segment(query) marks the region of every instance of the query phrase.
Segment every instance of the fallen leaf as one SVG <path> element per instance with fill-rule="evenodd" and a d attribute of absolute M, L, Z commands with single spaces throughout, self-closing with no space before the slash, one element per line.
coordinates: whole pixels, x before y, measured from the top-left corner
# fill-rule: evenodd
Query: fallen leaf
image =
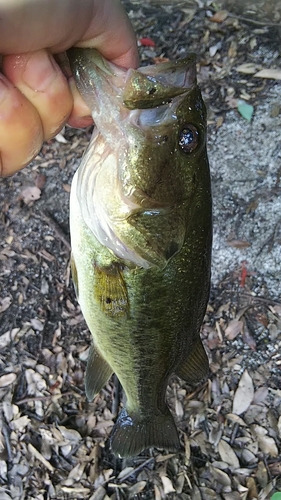
<path fill-rule="evenodd" d="M 64 438 L 70 441 L 71 442 L 77 443 L 78 442 L 82 439 L 80 433 L 77 431 L 73 429 L 69 429 L 64 426 L 58 426 L 59 431 L 60 431 Z"/>
<path fill-rule="evenodd" d="M 15 338 L 17 334 L 20 330 L 19 328 L 15 328 L 6 332 L 0 336 L 0 349 L 4 349 L 3 348 L 8 346 Z"/>
<path fill-rule="evenodd" d="M 229 465 L 237 470 L 240 466 L 239 461 L 235 453 L 231 447 L 225 440 L 221 439 L 218 445 L 218 450 L 221 457 L 221 460 Z"/>
<path fill-rule="evenodd" d="M 216 121 L 216 128 L 220 128 L 222 125 L 224 121 L 224 117 L 223 116 L 219 116 Z"/>
<path fill-rule="evenodd" d="M 161 478 L 164 490 L 165 495 L 166 495 L 175 491 L 175 490 L 170 479 L 169 478 L 165 476 L 161 476 Z"/>
<path fill-rule="evenodd" d="M 252 335 L 251 335 L 246 322 L 244 322 L 244 325 L 242 335 L 243 341 L 254 351 L 256 351 L 256 342 Z"/>
<path fill-rule="evenodd" d="M 140 45 L 147 47 L 155 47 L 155 43 L 152 39 L 147 37 L 144 37 L 140 39 L 139 40 Z"/>
<path fill-rule="evenodd" d="M 251 245 L 248 241 L 244 240 L 233 239 L 229 241 L 227 241 L 227 243 L 228 245 L 235 248 L 241 249 L 246 248 L 251 246 Z"/>
<path fill-rule="evenodd" d="M 46 175 L 42 174 L 38 174 L 36 177 L 35 182 L 35 186 L 39 188 L 41 190 L 44 186 L 46 182 Z"/>
<path fill-rule="evenodd" d="M 30 320 L 30 324 L 31 323 L 33 328 L 38 331 L 43 331 L 44 328 L 44 324 L 37 318 L 33 318 Z"/>
<path fill-rule="evenodd" d="M 272 457 L 277 457 L 278 455 L 278 449 L 274 439 L 266 434 L 268 434 L 268 430 L 263 427 L 256 424 L 252 424 L 251 428 L 254 434 L 255 434 L 260 448 L 263 453 L 267 454 Z"/>
<path fill-rule="evenodd" d="M 13 431 L 17 431 L 18 430 L 22 432 L 25 430 L 26 426 L 30 423 L 30 418 L 26 415 L 24 415 L 14 420 L 10 423 L 10 427 Z"/>
<path fill-rule="evenodd" d="M 63 184 L 63 188 L 66 192 L 70 193 L 71 189 L 71 186 L 68 184 Z"/>
<path fill-rule="evenodd" d="M 153 58 L 154 65 L 155 64 L 159 64 L 167 62 L 171 61 L 170 60 L 169 58 L 158 56 L 160 57 L 157 57 Z"/>
<path fill-rule="evenodd" d="M 226 19 L 228 16 L 228 11 L 226 10 L 219 10 L 211 17 L 208 19 L 212 22 L 221 23 L 226 20 Z"/>
<path fill-rule="evenodd" d="M 258 69 L 256 65 L 252 63 L 244 63 L 235 68 L 236 70 L 237 71 L 244 74 L 254 74 L 256 73 Z"/>
<path fill-rule="evenodd" d="M 12 302 L 12 301 L 11 297 L 7 296 L 2 299 L 0 299 L 0 313 L 1 313 L 7 310 L 10 306 Z"/>
<path fill-rule="evenodd" d="M 254 74 L 254 77 L 272 79 L 281 80 L 281 69 L 263 69 Z"/>
<path fill-rule="evenodd" d="M 238 387 L 234 395 L 232 413 L 239 415 L 245 412 L 248 408 L 253 400 L 254 392 L 253 381 L 246 369 L 243 373 L 239 382 Z"/>
<path fill-rule="evenodd" d="M 63 134 L 64 130 L 64 128 L 62 131 L 55 136 L 55 139 L 57 142 L 65 144 L 69 142 L 65 139 L 65 138 Z"/>
<path fill-rule="evenodd" d="M 146 485 L 146 481 L 140 481 L 132 485 L 128 490 L 128 498 L 131 499 L 135 498 L 135 496 L 139 494 L 145 487 Z"/>
<path fill-rule="evenodd" d="M 7 373 L 9 374 L 5 374 L 0 377 L 0 388 L 6 387 L 12 384 L 16 379 L 16 374 L 14 373 Z"/>
<path fill-rule="evenodd" d="M 237 337 L 238 334 L 242 332 L 243 325 L 243 321 L 241 320 L 233 319 L 235 320 L 230 321 L 225 331 L 225 337 L 226 335 L 227 339 L 232 340 Z"/>
<path fill-rule="evenodd" d="M 258 492 L 255 480 L 253 477 L 248 477 L 246 480 L 246 485 L 249 491 L 248 492 L 247 500 L 254 500 L 258 498 Z"/>
<path fill-rule="evenodd" d="M 238 101 L 238 108 L 237 106 L 238 111 L 241 115 L 244 118 L 248 121 L 250 122 L 252 118 L 254 110 L 254 107 L 251 105 L 243 101 Z"/>

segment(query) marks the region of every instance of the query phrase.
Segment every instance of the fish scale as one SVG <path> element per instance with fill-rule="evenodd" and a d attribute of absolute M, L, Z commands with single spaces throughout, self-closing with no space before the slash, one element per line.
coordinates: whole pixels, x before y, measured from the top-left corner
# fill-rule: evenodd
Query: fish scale
<path fill-rule="evenodd" d="M 94 49 L 74 49 L 69 50 L 69 58 L 78 89 L 92 111 L 96 127 L 92 139 L 72 182 L 70 205 L 70 219 L 72 258 L 72 275 L 81 309 L 93 338 L 86 371 L 86 394 L 91 401 L 115 371 L 123 387 L 127 400 L 118 417 L 111 436 L 111 446 L 114 453 L 120 456 L 132 456 L 151 446 L 174 450 L 179 447 L 179 439 L 175 423 L 166 402 L 166 389 L 171 375 L 177 375 L 193 386 L 208 375 L 208 361 L 199 335 L 209 295 L 212 233 L 212 207 L 209 169 L 206 148 L 206 112 L 199 88 L 196 83 L 195 56 L 189 56 L 184 60 L 127 71 L 108 62 Z"/>

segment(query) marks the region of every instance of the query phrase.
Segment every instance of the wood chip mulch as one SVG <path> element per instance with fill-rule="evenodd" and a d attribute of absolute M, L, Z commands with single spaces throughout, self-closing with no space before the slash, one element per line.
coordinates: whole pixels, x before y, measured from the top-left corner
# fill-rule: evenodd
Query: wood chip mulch
<path fill-rule="evenodd" d="M 91 404 L 87 402 L 84 391 L 84 373 L 90 342 L 90 336 L 76 301 L 70 276 L 69 255 L 68 205 L 71 180 L 91 133 L 67 128 L 59 137 L 44 146 L 40 154 L 26 169 L 11 178 L 0 180 L 1 230 L 0 261 L 0 500 L 39 500 L 80 499 L 99 500 L 148 499 L 207 500 L 270 500 L 275 492 L 281 491 L 281 300 L 267 293 L 259 296 L 252 292 L 255 276 L 243 276 L 243 269 L 227 272 L 224 279 L 213 287 L 201 334 L 210 360 L 210 377 L 206 383 L 194 390 L 177 379 L 172 379 L 166 395 L 180 432 L 181 449 L 176 455 L 152 448 L 133 459 L 120 460 L 111 455 L 107 440 L 118 411 L 120 388 L 114 377 Z M 264 91 L 275 83 L 272 79 L 257 76 L 255 85 L 248 75 L 266 69 L 276 70 L 280 67 L 281 11 L 280 3 L 271 1 L 244 2 L 217 2 L 194 0 L 168 2 L 124 1 L 137 33 L 142 62 L 146 64 L 183 56 L 187 50 L 198 53 L 199 81 L 209 108 L 210 126 L 216 127 L 219 118 L 235 105 L 235 99 L 263 99 Z M 252 51 L 252 67 L 244 67 L 248 51 Z"/>

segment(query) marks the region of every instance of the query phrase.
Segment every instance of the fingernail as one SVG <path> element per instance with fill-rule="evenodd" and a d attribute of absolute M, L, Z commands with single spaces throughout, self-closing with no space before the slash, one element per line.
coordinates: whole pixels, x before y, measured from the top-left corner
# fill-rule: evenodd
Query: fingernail
<path fill-rule="evenodd" d="M 56 77 L 58 72 L 58 68 L 54 60 L 51 55 L 44 51 L 39 51 L 32 54 L 26 63 L 26 66 L 22 77 L 25 84 L 33 90 L 38 91 L 45 91 L 54 80 Z"/>
<path fill-rule="evenodd" d="M 9 88 L 9 83 L 5 77 L 3 76 L 5 75 L 0 74 L 0 104 L 5 100 L 8 94 Z"/>

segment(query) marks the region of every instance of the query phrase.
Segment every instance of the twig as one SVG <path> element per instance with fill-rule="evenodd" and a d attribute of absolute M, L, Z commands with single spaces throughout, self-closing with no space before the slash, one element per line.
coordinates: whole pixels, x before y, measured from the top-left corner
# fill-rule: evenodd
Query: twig
<path fill-rule="evenodd" d="M 245 293 L 239 293 L 239 297 L 250 298 L 254 301 L 257 302 L 262 302 L 268 304 L 276 305 L 280 305 L 280 301 L 277 301 L 269 298 L 254 296 L 249 293 L 243 292 Z M 232 294 L 233 292 L 229 290 L 224 291 L 228 294 Z"/>
<path fill-rule="evenodd" d="M 230 17 L 237 18 L 237 19 L 242 21 L 251 23 L 259 26 L 270 27 L 279 27 L 280 29 L 280 24 L 276 23 L 266 22 L 255 20 L 250 18 L 246 18 L 242 16 L 241 16 L 228 12 L 228 16 Z"/>
<path fill-rule="evenodd" d="M 255 20 L 251 18 L 247 18 L 231 12 L 227 11 L 229 17 L 235 18 L 242 21 L 254 24 L 260 26 L 267 27 L 279 27 L 280 29 L 280 24 L 277 23 L 267 22 Z M 216 9 L 215 9 L 210 6 L 209 5 L 208 9 L 215 14 L 217 12 Z"/>
<path fill-rule="evenodd" d="M 121 478 L 120 479 L 121 482 L 125 481 L 127 479 L 132 475 L 135 475 L 141 470 L 148 465 L 150 465 L 155 460 L 154 457 L 148 459 L 142 463 L 137 467 L 133 470 L 129 472 L 124 476 Z"/>
<path fill-rule="evenodd" d="M 51 395 L 36 397 L 29 398 L 25 398 L 19 401 L 15 401 L 14 404 L 19 405 L 21 405 L 29 402 L 38 401 L 44 401 L 50 399 L 59 399 L 65 396 L 73 395 L 73 391 L 69 391 L 64 393 Z"/>
<path fill-rule="evenodd" d="M 8 458 L 8 461 L 12 463 L 13 459 L 11 447 L 10 440 L 10 436 L 9 432 L 8 427 L 3 421 L 2 424 L 2 433 L 4 437 L 5 441 Z"/>

